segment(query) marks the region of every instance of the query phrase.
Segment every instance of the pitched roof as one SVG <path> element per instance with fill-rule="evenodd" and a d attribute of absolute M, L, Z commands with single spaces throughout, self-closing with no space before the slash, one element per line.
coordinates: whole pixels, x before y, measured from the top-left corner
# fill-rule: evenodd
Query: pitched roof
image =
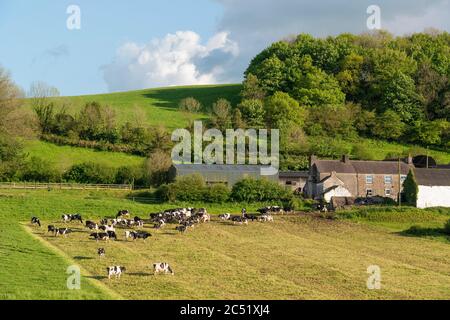
<path fill-rule="evenodd" d="M 318 160 L 314 162 L 314 164 L 319 172 L 324 173 L 330 173 L 334 171 L 337 173 L 362 174 L 398 174 L 399 169 L 398 166 L 398 161 L 362 161 L 350 160 L 346 162 L 339 160 Z M 400 167 L 401 174 L 407 175 L 410 169 L 408 164 L 401 162 Z"/>
<path fill-rule="evenodd" d="M 414 171 L 416 180 L 418 185 L 427 186 L 450 186 L 450 169 L 429 169 L 415 168 Z"/>

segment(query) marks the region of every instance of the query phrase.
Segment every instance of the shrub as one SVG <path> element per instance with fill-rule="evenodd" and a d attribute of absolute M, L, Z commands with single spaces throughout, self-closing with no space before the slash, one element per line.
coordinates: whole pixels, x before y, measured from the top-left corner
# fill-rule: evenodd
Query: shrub
<path fill-rule="evenodd" d="M 444 233 L 448 235 L 450 235 L 450 220 L 448 220 L 444 226 Z"/>
<path fill-rule="evenodd" d="M 205 182 L 201 175 L 196 174 L 194 175 L 190 175 L 178 177 L 176 181 L 169 184 L 163 185 L 157 190 L 156 194 L 159 200 L 164 201 L 178 201 L 195 202 L 203 200 L 206 189 Z"/>
<path fill-rule="evenodd" d="M 204 193 L 204 201 L 212 203 L 223 203 L 230 199 L 231 192 L 227 186 L 223 184 L 217 184 L 211 186 L 207 188 L 206 189 Z"/>
<path fill-rule="evenodd" d="M 247 178 L 240 181 L 236 184 L 234 186 L 231 193 L 231 198 L 236 201 L 241 202 L 250 202 L 273 201 L 289 201 L 292 197 L 292 192 L 285 188 L 281 186 L 276 182 L 270 181 L 265 179 L 257 180 L 251 178 Z"/>
<path fill-rule="evenodd" d="M 118 167 L 115 177 L 115 183 L 118 184 L 136 184 L 136 181 L 141 181 L 141 178 L 143 174 L 141 169 L 138 167 L 134 167 L 124 166 L 119 168 Z"/>
<path fill-rule="evenodd" d="M 115 170 L 112 168 L 100 165 L 100 164 L 88 162 L 88 163 L 77 164 L 73 166 L 64 174 L 63 178 L 68 181 L 80 183 L 103 184 L 111 184 L 115 182 L 116 174 Z"/>
<path fill-rule="evenodd" d="M 20 176 L 20 181 L 37 182 L 60 182 L 62 177 L 60 172 L 49 162 L 45 160 L 41 159 L 37 157 L 33 157 L 27 161 L 21 171 Z"/>

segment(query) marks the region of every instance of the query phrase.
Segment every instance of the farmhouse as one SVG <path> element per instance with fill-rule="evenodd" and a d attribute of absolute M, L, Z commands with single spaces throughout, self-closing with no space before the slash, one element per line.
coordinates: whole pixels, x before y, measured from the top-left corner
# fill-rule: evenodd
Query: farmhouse
<path fill-rule="evenodd" d="M 415 168 L 413 170 L 417 187 L 417 196 L 416 205 L 418 208 L 441 207 L 450 207 L 450 169 L 437 169 Z"/>
<path fill-rule="evenodd" d="M 261 174 L 263 168 L 268 168 L 264 166 L 254 165 L 224 165 L 210 164 L 212 165 L 204 164 L 174 164 L 170 170 L 170 175 L 174 178 L 181 176 L 197 174 L 201 175 L 208 185 L 219 184 L 224 184 L 231 187 L 239 181 L 245 178 L 250 178 L 259 179 L 263 178 L 278 182 L 278 174 L 267 176 Z"/>
<path fill-rule="evenodd" d="M 305 194 L 310 197 L 316 199 L 322 199 L 328 202 L 333 197 L 368 197 L 375 196 L 388 197 L 393 199 L 397 199 L 401 186 L 413 164 L 410 157 L 408 163 L 401 161 L 362 161 L 350 160 L 348 156 L 343 156 L 341 160 L 320 160 L 312 155 L 310 163 L 310 168 L 308 181 L 305 187 Z"/>

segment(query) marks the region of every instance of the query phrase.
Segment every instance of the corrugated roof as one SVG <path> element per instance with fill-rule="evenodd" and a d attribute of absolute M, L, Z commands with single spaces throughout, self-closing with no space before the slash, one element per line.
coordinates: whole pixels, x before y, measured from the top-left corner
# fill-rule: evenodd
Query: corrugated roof
<path fill-rule="evenodd" d="M 269 168 L 269 166 L 251 165 L 244 165 L 212 164 L 211 165 L 205 164 L 174 164 L 175 170 L 188 171 L 195 171 L 204 172 L 211 171 L 215 172 L 219 171 L 250 172 L 260 172 L 261 168 Z"/>
<path fill-rule="evenodd" d="M 415 168 L 414 171 L 416 179 L 418 185 L 427 186 L 450 186 L 450 169 L 433 169 Z"/>
<path fill-rule="evenodd" d="M 307 178 L 309 175 L 309 171 L 280 171 L 279 173 L 279 177 L 282 178 L 293 178 L 302 177 Z"/>
<path fill-rule="evenodd" d="M 346 162 L 339 160 L 318 160 L 313 163 L 317 168 L 319 172 L 324 173 L 330 173 L 334 171 L 337 173 L 362 174 L 398 174 L 399 169 L 397 161 L 362 161 L 350 160 Z M 405 175 L 409 172 L 410 168 L 408 164 L 401 162 L 400 167 L 401 174 L 405 174 Z"/>

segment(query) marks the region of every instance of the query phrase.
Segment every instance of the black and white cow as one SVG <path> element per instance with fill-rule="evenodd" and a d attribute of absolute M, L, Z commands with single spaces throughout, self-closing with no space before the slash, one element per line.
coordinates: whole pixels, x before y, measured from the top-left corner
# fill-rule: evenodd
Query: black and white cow
<path fill-rule="evenodd" d="M 257 221 L 258 219 L 259 218 L 255 215 L 253 215 L 245 213 L 246 214 L 242 217 L 252 221 L 253 223 L 253 221 Z"/>
<path fill-rule="evenodd" d="M 248 219 L 240 216 L 235 216 L 230 220 L 232 220 L 234 224 L 248 224 Z"/>
<path fill-rule="evenodd" d="M 52 225 L 49 225 L 47 229 L 48 230 L 47 233 L 51 233 L 49 232 L 54 233 L 55 233 L 56 229 L 56 227 Z"/>
<path fill-rule="evenodd" d="M 274 220 L 273 216 L 268 214 L 264 214 L 260 216 L 258 220 L 261 222 L 273 222 Z"/>
<path fill-rule="evenodd" d="M 105 256 L 106 252 L 107 251 L 103 248 L 99 248 L 97 252 L 100 258 Z"/>
<path fill-rule="evenodd" d="M 34 225 L 39 225 L 37 226 L 41 227 L 41 223 L 39 218 L 35 217 L 32 217 L 31 220 L 31 224 Z"/>
<path fill-rule="evenodd" d="M 225 221 L 230 219 L 231 218 L 231 214 L 227 213 L 223 214 L 220 214 L 219 217 L 221 220 L 225 220 Z"/>
<path fill-rule="evenodd" d="M 115 231 L 107 231 L 107 234 L 110 239 L 112 239 L 117 240 L 117 236 Z"/>
<path fill-rule="evenodd" d="M 126 268 L 122 266 L 112 266 L 105 268 L 107 269 L 108 279 L 111 279 L 111 276 L 115 276 L 115 277 L 120 279 L 120 278 L 123 272 L 124 274 L 126 270 Z"/>
<path fill-rule="evenodd" d="M 61 235 L 62 236 L 67 237 L 68 235 L 68 234 L 72 233 L 72 230 L 67 228 L 56 228 L 55 231 L 55 236 Z"/>
<path fill-rule="evenodd" d="M 165 274 L 169 273 L 173 275 L 174 275 L 174 272 L 168 263 L 154 263 L 153 266 L 154 271 L 154 275 L 158 274 L 159 273 L 165 273 Z"/>
<path fill-rule="evenodd" d="M 99 230 L 99 228 L 98 224 L 95 223 L 91 221 L 86 221 L 86 227 L 90 229 L 91 230 Z"/>
<path fill-rule="evenodd" d="M 75 214 L 73 215 L 72 216 L 71 221 L 80 221 L 78 222 L 83 223 L 83 220 L 81 215 L 79 214 Z"/>
<path fill-rule="evenodd" d="M 131 213 L 127 210 L 119 210 L 116 216 L 116 219 L 122 217 L 131 215 L 129 214 Z"/>
<path fill-rule="evenodd" d="M 109 235 L 106 233 L 93 233 L 89 235 L 91 236 L 89 237 L 91 237 L 97 241 L 98 242 L 99 240 L 108 241 L 109 239 Z"/>
<path fill-rule="evenodd" d="M 61 217 L 62 221 L 65 223 L 70 222 L 72 218 L 72 215 L 68 214 L 63 214 Z"/>

